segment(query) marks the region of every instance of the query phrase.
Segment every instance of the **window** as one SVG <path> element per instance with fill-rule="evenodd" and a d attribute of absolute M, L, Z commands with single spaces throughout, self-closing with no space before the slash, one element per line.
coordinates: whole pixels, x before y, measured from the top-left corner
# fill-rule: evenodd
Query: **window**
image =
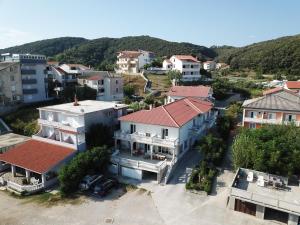
<path fill-rule="evenodd" d="M 162 139 L 165 139 L 165 137 L 168 137 L 168 129 L 163 128 L 162 131 Z"/>
<path fill-rule="evenodd" d="M 17 96 L 13 95 L 12 98 L 13 101 L 16 101 L 17 100 Z"/>
<path fill-rule="evenodd" d="M 291 122 L 291 121 L 295 121 L 296 119 L 296 115 L 288 114 L 287 116 L 286 114 L 286 119 Z"/>
<path fill-rule="evenodd" d="M 250 123 L 249 126 L 249 128 L 256 128 L 256 124 L 254 123 Z"/>
<path fill-rule="evenodd" d="M 9 70 L 11 72 L 13 72 L 13 67 L 10 67 Z"/>
<path fill-rule="evenodd" d="M 135 124 L 131 124 L 130 127 L 130 132 L 131 134 L 136 132 L 136 125 Z"/>
<path fill-rule="evenodd" d="M 191 75 L 193 75 L 193 72 L 191 72 Z"/>
<path fill-rule="evenodd" d="M 118 93 L 118 88 L 116 88 L 116 92 Z"/>
<path fill-rule="evenodd" d="M 256 112 L 251 111 L 250 114 L 250 118 L 255 118 L 256 116 Z"/>
<path fill-rule="evenodd" d="M 146 133 L 146 137 L 150 137 L 152 135 L 150 133 Z"/>
<path fill-rule="evenodd" d="M 191 65 L 191 69 L 192 68 L 195 66 Z"/>
<path fill-rule="evenodd" d="M 14 81 L 15 80 L 13 75 L 10 76 L 10 81 Z"/>
<path fill-rule="evenodd" d="M 184 66 L 183 64 L 183 68 L 186 68 L 185 64 Z"/>
<path fill-rule="evenodd" d="M 16 86 L 11 86 L 11 91 L 14 92 L 16 91 Z"/>
<path fill-rule="evenodd" d="M 118 84 L 118 80 L 116 80 L 116 84 Z"/>
<path fill-rule="evenodd" d="M 268 119 L 275 119 L 276 118 L 276 114 L 274 113 L 268 113 Z"/>

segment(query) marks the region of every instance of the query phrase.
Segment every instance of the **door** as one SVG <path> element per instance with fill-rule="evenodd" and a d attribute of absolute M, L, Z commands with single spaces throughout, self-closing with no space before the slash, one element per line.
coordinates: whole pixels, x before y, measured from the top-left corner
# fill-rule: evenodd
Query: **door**
<path fill-rule="evenodd" d="M 161 134 L 163 140 L 164 139 L 167 137 L 168 137 L 168 129 L 163 128 L 162 131 L 162 136 Z"/>
<path fill-rule="evenodd" d="M 256 214 L 256 204 L 255 204 L 248 202 L 237 199 L 235 201 L 235 211 L 243 212 L 244 213 L 255 216 Z"/>
<path fill-rule="evenodd" d="M 142 170 L 134 169 L 133 168 L 121 167 L 121 172 L 122 176 L 138 180 L 142 180 Z"/>

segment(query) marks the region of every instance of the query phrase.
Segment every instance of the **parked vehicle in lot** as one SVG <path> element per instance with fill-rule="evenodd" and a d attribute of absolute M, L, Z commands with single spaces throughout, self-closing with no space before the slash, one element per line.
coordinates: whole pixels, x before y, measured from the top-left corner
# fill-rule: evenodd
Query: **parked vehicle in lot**
<path fill-rule="evenodd" d="M 96 183 L 96 182 L 104 179 L 104 176 L 102 175 L 89 175 L 85 176 L 81 182 L 80 181 L 79 188 L 82 192 L 83 191 L 89 190 L 92 185 Z"/>
<path fill-rule="evenodd" d="M 113 179 L 108 179 L 103 182 L 97 182 L 97 183 L 94 187 L 94 194 L 98 195 L 102 197 L 106 195 L 112 188 L 117 187 L 118 183 L 117 180 Z"/>

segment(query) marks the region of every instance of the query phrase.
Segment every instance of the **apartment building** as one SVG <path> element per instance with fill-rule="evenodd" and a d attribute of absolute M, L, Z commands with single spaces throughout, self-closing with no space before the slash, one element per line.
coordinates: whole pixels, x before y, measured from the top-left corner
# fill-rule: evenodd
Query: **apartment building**
<path fill-rule="evenodd" d="M 214 100 L 213 95 L 213 90 L 210 86 L 206 86 L 201 85 L 197 86 L 172 86 L 167 94 L 167 101 L 165 102 L 170 103 L 176 101 L 183 98 L 190 97 L 197 98 L 201 100 L 212 101 Z"/>
<path fill-rule="evenodd" d="M 114 136 L 115 140 L 115 148 L 116 150 L 111 159 L 112 164 L 110 170 L 123 176 L 141 180 L 149 174 L 155 174 L 158 182 L 167 182 L 174 166 L 189 149 L 200 136 L 204 134 L 206 130 L 213 126 L 216 118 L 216 112 L 213 111 L 213 103 L 194 98 L 185 98 L 169 104 L 148 110 L 142 110 L 119 118 L 121 123 L 120 130 L 116 131 Z"/>
<path fill-rule="evenodd" d="M 265 124 L 290 124 L 292 123 L 299 127 L 300 123 L 300 96 L 292 91 L 280 88 L 276 88 L 264 92 L 264 96 L 244 101 L 243 106 L 243 126 L 251 128 L 258 128 Z"/>
<path fill-rule="evenodd" d="M 126 51 L 128 50 L 124 51 L 118 52 L 117 57 L 117 63 L 116 61 L 117 67 L 116 71 L 117 73 L 128 74 L 136 74 L 140 73 L 144 66 L 144 65 L 149 64 L 152 62 L 155 57 L 154 53 L 152 52 L 142 50 L 134 51 Z"/>
<path fill-rule="evenodd" d="M 22 81 L 21 76 L 20 66 L 19 62 L 0 62 L 0 104 L 3 105 L 9 105 L 17 103 L 22 101 L 23 99 Z"/>
<path fill-rule="evenodd" d="M 216 64 L 217 66 L 216 62 L 212 61 L 205 61 L 207 62 L 203 62 L 203 69 L 208 70 L 206 71 L 211 71 L 216 69 Z"/>
<path fill-rule="evenodd" d="M 124 96 L 123 91 L 123 80 L 122 76 L 117 74 L 111 73 L 107 71 L 90 71 L 83 73 L 83 76 L 78 77 L 78 83 L 82 85 L 86 85 L 91 88 L 95 89 L 97 92 L 97 98 L 95 99 L 102 101 L 118 101 L 122 100 Z"/>
<path fill-rule="evenodd" d="M 91 125 L 99 123 L 113 127 L 119 123 L 117 119 L 118 118 L 126 114 L 127 110 L 127 106 L 123 104 L 117 104 L 113 102 L 109 102 L 89 100 L 81 101 L 72 103 L 68 103 L 38 108 L 40 116 L 38 123 L 40 127 L 40 131 L 32 137 L 35 140 L 42 141 L 81 151 L 86 149 L 86 144 L 85 135 L 88 131 Z"/>
<path fill-rule="evenodd" d="M 175 70 L 179 71 L 182 75 L 182 81 L 190 81 L 199 80 L 201 77 L 200 71 L 201 65 L 199 61 L 194 57 L 190 55 L 174 55 L 169 59 L 167 59 L 163 61 L 163 69 L 167 70 Z"/>
<path fill-rule="evenodd" d="M 48 85 L 47 81 L 46 62 L 46 57 L 42 55 L 24 54 L 6 54 L 1 54 L 1 61 L 6 62 L 18 62 L 19 64 L 22 81 L 23 103 L 30 103 L 35 102 L 44 101 L 48 99 Z"/>

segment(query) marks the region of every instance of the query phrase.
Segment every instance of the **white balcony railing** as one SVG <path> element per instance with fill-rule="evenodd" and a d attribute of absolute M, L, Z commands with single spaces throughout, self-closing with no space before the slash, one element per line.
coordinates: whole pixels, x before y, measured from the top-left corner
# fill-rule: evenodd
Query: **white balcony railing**
<path fill-rule="evenodd" d="M 267 124 L 284 124 L 286 125 L 291 124 L 295 124 L 296 126 L 300 126 L 300 121 L 290 121 L 273 119 L 254 118 L 248 117 L 244 117 L 244 122 L 258 123 Z"/>
<path fill-rule="evenodd" d="M 20 185 L 16 183 L 9 181 L 7 181 L 7 187 L 8 187 L 20 193 L 24 192 L 33 193 L 38 191 L 44 188 L 44 184 L 42 183 L 41 183 L 34 185 Z"/>
<path fill-rule="evenodd" d="M 65 124 L 64 124 L 60 122 L 44 120 L 45 119 L 38 119 L 38 124 L 47 126 L 54 127 L 64 130 L 73 132 L 80 133 L 85 132 L 85 126 L 81 126 L 75 127 Z"/>
<path fill-rule="evenodd" d="M 161 146 L 166 147 L 170 147 L 175 148 L 178 144 L 178 139 L 170 138 L 162 138 L 156 134 L 148 136 L 144 133 L 136 132 L 131 134 L 120 131 L 116 131 L 114 137 L 118 139 L 131 141 L 141 142 L 147 144 L 152 144 Z"/>
<path fill-rule="evenodd" d="M 51 144 L 59 145 L 65 147 L 73 149 L 77 149 L 77 145 L 75 144 L 73 144 L 69 143 L 56 140 L 55 140 L 48 138 L 37 135 L 34 135 L 33 134 L 32 139 L 44 142 Z"/>

